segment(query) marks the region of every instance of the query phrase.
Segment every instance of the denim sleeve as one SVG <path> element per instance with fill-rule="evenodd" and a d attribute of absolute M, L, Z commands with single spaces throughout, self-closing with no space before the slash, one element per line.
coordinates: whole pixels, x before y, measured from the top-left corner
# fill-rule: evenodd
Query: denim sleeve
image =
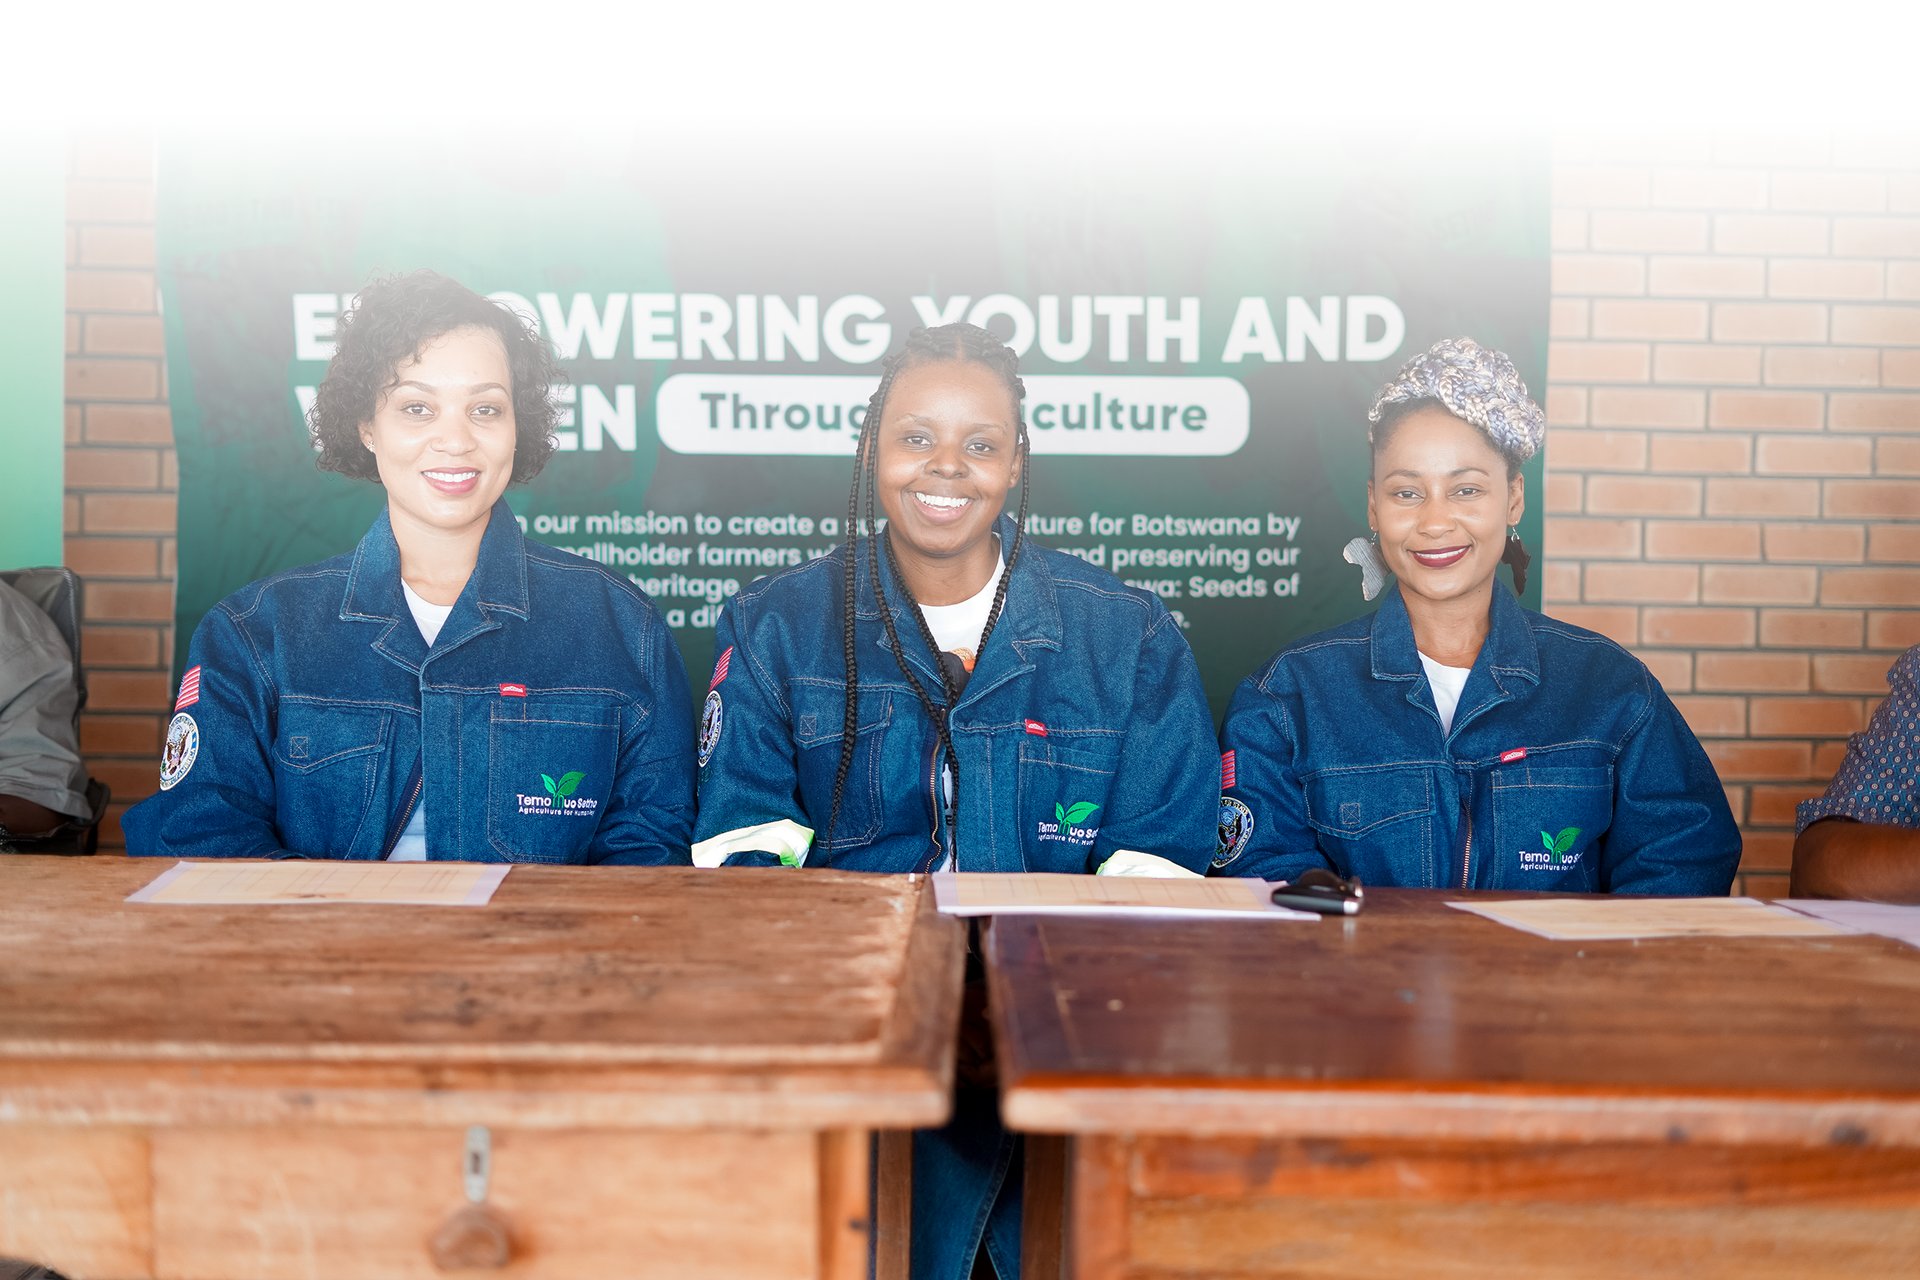
<path fill-rule="evenodd" d="M 251 645 L 224 604 L 211 610 L 196 629 L 189 646 L 186 670 L 199 669 L 197 699 L 171 716 L 168 751 L 186 764 L 172 766 L 173 783 L 127 811 L 122 821 L 130 856 L 275 858 L 284 852 L 323 857 L 339 855 L 329 850 L 285 851 L 275 822 L 277 782 L 270 755 L 276 694 Z"/>
<path fill-rule="evenodd" d="M 1821 818 L 1842 817 L 1861 822 L 1920 829 L 1920 645 L 1907 650 L 1888 672 L 1889 693 L 1876 710 L 1866 731 L 1851 737 L 1842 763 L 1822 796 L 1798 805 L 1796 833 Z"/>
<path fill-rule="evenodd" d="M 597 861 L 606 864 L 689 865 L 693 814 L 692 725 L 684 663 L 669 628 L 655 610 L 648 606 L 632 625 L 638 636 L 636 657 L 644 681 L 645 705 L 630 711 L 636 722 L 623 737 L 609 807 L 596 836 Z"/>
<path fill-rule="evenodd" d="M 728 603 L 716 624 L 716 673 L 703 710 L 698 771 L 699 802 L 695 828 L 696 842 L 784 818 L 815 827 L 798 798 L 798 767 L 789 715 L 776 686 L 750 642 L 750 627 L 743 624 L 738 600 Z M 736 854 L 735 864 L 749 860 Z"/>
<path fill-rule="evenodd" d="M 1605 839 L 1602 868 L 1604 892 L 1722 896 L 1728 892 L 1739 864 L 1742 840 L 1714 767 L 1676 707 L 1649 674 L 1650 706 L 1627 736 L 1615 764 L 1613 821 Z"/>
<path fill-rule="evenodd" d="M 1310 868 L 1335 869 L 1319 848 L 1307 818 L 1304 788 L 1294 764 L 1296 744 L 1293 726 L 1282 702 L 1251 679 L 1241 682 L 1231 700 L 1222 729 L 1221 785 L 1217 846 L 1211 874 L 1262 878 L 1268 880 L 1292 879 Z"/>
<path fill-rule="evenodd" d="M 1205 872 L 1214 847 L 1212 819 L 1217 804 L 1217 757 L 1211 717 L 1195 658 L 1176 621 L 1162 608 L 1143 640 L 1136 668 L 1132 707 L 1118 768 L 1087 871 L 1091 871 L 1119 848 L 1161 856 L 1197 872 Z"/>

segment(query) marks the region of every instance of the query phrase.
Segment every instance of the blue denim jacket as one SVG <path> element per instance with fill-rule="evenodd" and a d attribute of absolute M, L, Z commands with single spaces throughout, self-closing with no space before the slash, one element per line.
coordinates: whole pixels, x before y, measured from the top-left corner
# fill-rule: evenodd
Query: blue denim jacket
<path fill-rule="evenodd" d="M 402 597 L 397 544 L 384 511 L 353 553 L 252 583 L 216 605 L 195 631 L 187 662 L 197 696 L 177 711 L 161 791 L 130 810 L 123 821 L 131 854 L 385 858 L 424 794 L 429 857 L 473 862 L 686 863 L 692 811 L 691 718 L 683 665 L 670 633 L 652 603 L 625 579 L 581 558 L 526 540 L 504 501 L 495 505 L 473 573 L 430 650 Z"/>
<path fill-rule="evenodd" d="M 1288 645 L 1236 689 L 1222 731 L 1223 771 L 1233 777 L 1222 798 L 1216 873 L 1282 879 L 1319 866 L 1378 885 L 1691 895 L 1725 895 L 1738 865 L 1741 841 L 1715 770 L 1679 713 L 1642 662 L 1603 636 L 1524 610 L 1503 585 L 1495 584 L 1488 635 L 1460 697 L 1451 732 L 1443 733 L 1399 591 L 1391 591 L 1375 614 Z"/>
<path fill-rule="evenodd" d="M 1209 715 L 1195 660 L 1177 623 L 1158 600 L 1077 559 L 1027 541 L 1012 570 L 1002 616 L 950 716 L 949 732 L 959 759 L 958 870 L 1088 873 L 1119 848 L 1155 854 L 1200 871 L 1212 853 L 1217 762 Z M 718 624 L 716 677 L 705 712 L 697 835 L 701 839 L 787 817 L 818 833 L 807 865 L 876 872 L 926 871 L 944 859 L 935 728 L 900 671 L 871 594 L 865 552 L 857 565 L 858 734 L 835 837 L 826 833 L 843 733 L 845 664 L 839 614 L 846 551 L 841 550 L 757 582 L 730 600 Z M 883 563 L 889 602 L 909 665 L 937 703 L 940 686 L 931 655 Z M 1012 522 L 1002 516 L 1001 543 L 1011 546 Z"/>

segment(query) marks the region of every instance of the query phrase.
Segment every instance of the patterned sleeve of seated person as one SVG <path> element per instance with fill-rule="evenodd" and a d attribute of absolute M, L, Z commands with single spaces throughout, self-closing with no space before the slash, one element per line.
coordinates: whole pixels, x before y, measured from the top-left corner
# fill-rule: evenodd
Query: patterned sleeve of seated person
<path fill-rule="evenodd" d="M 1522 608 L 1529 557 L 1517 534 L 1526 499 L 1522 464 L 1538 450 L 1546 424 L 1508 357 L 1464 338 L 1443 340 L 1405 365 L 1367 414 L 1372 465 L 1366 507 L 1372 535 L 1349 548 L 1378 611 L 1285 647 L 1237 688 L 1222 728 L 1222 794 L 1214 873 L 1288 880 L 1315 866 L 1373 885 L 1694 895 L 1726 894 L 1738 864 L 1741 840 L 1716 772 L 1690 729 L 1644 664 L 1608 638 Z M 1498 576 L 1503 564 L 1512 571 L 1513 591 Z"/>
<path fill-rule="evenodd" d="M 1888 673 L 1889 693 L 1876 710 L 1866 730 L 1849 740 L 1845 758 L 1823 795 L 1799 804 L 1790 889 L 1794 896 L 1920 902 L 1920 644 L 1901 654 Z"/>

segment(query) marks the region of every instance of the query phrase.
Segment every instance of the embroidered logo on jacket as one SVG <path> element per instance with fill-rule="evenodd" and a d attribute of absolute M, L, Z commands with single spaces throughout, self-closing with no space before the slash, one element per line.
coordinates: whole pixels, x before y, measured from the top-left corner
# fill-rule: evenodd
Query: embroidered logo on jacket
<path fill-rule="evenodd" d="M 170 722 L 164 746 L 160 776 L 161 790 L 169 790 L 185 778 L 196 760 L 200 742 L 197 724 L 191 715 L 183 712 L 174 715 Z"/>
<path fill-rule="evenodd" d="M 1254 817 L 1249 807 L 1237 798 L 1221 797 L 1217 820 L 1217 847 L 1211 864 L 1217 868 L 1223 868 L 1238 858 L 1246 849 L 1254 829 Z"/>
<path fill-rule="evenodd" d="M 720 738 L 723 719 L 723 701 L 718 688 L 709 691 L 703 707 L 698 744 L 698 764 L 702 769 L 708 764 Z"/>
<path fill-rule="evenodd" d="M 546 795 L 517 794 L 518 810 L 521 815 L 591 816 L 598 810 L 599 801 L 591 798 L 575 797 L 575 793 L 585 776 L 581 771 L 568 771 L 556 779 L 543 773 L 541 779 Z"/>
<path fill-rule="evenodd" d="M 1098 826 L 1081 825 L 1102 807 L 1092 802 L 1080 801 L 1069 805 L 1056 803 L 1054 822 L 1040 821 L 1037 825 L 1036 838 L 1042 841 L 1062 842 L 1078 846 L 1091 846 L 1098 831 Z"/>
<path fill-rule="evenodd" d="M 1534 871 L 1549 870 L 1561 870 L 1578 865 L 1582 853 L 1570 852 L 1581 833 L 1581 828 L 1567 826 L 1556 835 L 1550 835 L 1544 831 L 1540 832 L 1545 851 L 1521 851 L 1519 855 L 1522 870 Z"/>

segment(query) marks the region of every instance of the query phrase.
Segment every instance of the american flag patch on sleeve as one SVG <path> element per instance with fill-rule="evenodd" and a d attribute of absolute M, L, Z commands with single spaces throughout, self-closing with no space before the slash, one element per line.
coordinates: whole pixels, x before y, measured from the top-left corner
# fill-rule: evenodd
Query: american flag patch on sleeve
<path fill-rule="evenodd" d="M 201 666 L 195 665 L 184 673 L 174 710 L 178 712 L 198 702 L 200 688 Z"/>
<path fill-rule="evenodd" d="M 1236 754 L 1234 750 L 1229 750 L 1221 754 L 1221 790 L 1232 789 L 1236 784 Z"/>

